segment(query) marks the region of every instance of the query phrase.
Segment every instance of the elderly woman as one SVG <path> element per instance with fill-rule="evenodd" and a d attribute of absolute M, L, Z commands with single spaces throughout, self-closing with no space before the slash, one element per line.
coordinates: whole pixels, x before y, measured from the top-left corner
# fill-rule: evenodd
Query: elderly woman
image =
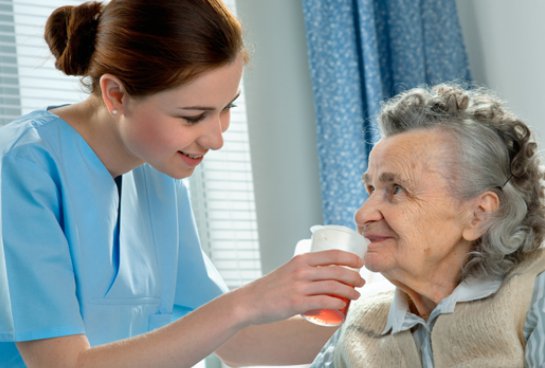
<path fill-rule="evenodd" d="M 396 290 L 362 298 L 354 304 L 344 325 L 327 343 L 313 363 L 313 367 L 535 367 L 545 367 L 545 255 L 542 245 L 545 231 L 545 215 L 543 193 L 543 171 L 539 166 L 537 148 L 526 125 L 506 110 L 498 99 L 483 90 L 464 90 L 456 86 L 442 85 L 429 89 L 412 89 L 385 104 L 380 119 L 383 136 L 372 151 L 363 181 L 370 197 L 355 214 L 358 229 L 371 241 L 364 262 L 369 271 L 379 272 L 395 285 Z"/>

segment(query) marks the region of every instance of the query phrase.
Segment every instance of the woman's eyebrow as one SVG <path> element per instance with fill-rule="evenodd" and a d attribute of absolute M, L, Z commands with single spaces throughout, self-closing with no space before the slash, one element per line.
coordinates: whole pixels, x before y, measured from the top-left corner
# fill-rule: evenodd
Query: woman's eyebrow
<path fill-rule="evenodd" d="M 379 181 L 382 182 L 394 182 L 398 181 L 398 182 L 402 179 L 396 174 L 387 172 L 383 172 L 379 177 Z"/>
<path fill-rule="evenodd" d="M 378 179 L 378 180 L 383 183 L 389 183 L 394 182 L 405 183 L 408 181 L 404 179 L 403 179 L 397 174 L 395 173 L 385 172 L 381 174 L 380 175 Z M 367 173 L 362 174 L 362 179 L 363 183 L 367 183 L 371 181 L 372 179 L 371 175 Z"/>
<path fill-rule="evenodd" d="M 213 111 L 217 109 L 214 107 L 206 106 L 194 105 L 196 106 L 191 106 L 179 107 L 179 109 L 186 110 L 194 110 L 209 111 Z M 236 95 L 226 106 L 228 106 L 232 104 L 240 95 L 240 90 Z"/>

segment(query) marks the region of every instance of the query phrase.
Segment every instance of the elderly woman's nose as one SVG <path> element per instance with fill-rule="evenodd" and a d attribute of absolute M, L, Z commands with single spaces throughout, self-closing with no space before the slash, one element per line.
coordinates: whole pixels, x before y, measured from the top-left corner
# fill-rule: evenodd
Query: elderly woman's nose
<path fill-rule="evenodd" d="M 356 212 L 355 216 L 355 220 L 358 225 L 363 225 L 369 222 L 381 220 L 382 215 L 378 201 L 371 195 L 361 206 Z"/>

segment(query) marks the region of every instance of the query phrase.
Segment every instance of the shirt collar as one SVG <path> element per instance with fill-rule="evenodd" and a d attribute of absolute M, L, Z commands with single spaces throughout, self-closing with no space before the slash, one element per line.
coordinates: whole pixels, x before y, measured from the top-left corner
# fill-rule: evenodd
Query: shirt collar
<path fill-rule="evenodd" d="M 430 315 L 429 322 L 441 314 L 452 313 L 457 302 L 467 302 L 485 298 L 497 292 L 502 282 L 503 278 L 494 276 L 483 278 L 469 276 L 462 281 L 453 291 L 450 295 L 444 298 L 436 307 Z M 390 332 L 395 333 L 409 329 L 415 325 L 419 320 L 423 320 L 409 311 L 408 297 L 404 292 L 396 288 L 385 327 L 381 335 L 385 335 Z"/>

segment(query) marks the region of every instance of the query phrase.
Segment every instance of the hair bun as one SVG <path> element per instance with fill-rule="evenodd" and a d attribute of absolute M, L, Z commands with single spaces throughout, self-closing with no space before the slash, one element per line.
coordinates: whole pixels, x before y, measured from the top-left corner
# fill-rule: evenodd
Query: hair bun
<path fill-rule="evenodd" d="M 77 6 L 64 6 L 56 9 L 49 17 L 46 23 L 44 35 L 45 40 L 56 59 L 55 67 L 68 75 L 84 75 L 88 69 L 94 49 L 95 41 L 99 19 L 102 9 L 102 4 L 98 2 L 87 2 Z"/>

